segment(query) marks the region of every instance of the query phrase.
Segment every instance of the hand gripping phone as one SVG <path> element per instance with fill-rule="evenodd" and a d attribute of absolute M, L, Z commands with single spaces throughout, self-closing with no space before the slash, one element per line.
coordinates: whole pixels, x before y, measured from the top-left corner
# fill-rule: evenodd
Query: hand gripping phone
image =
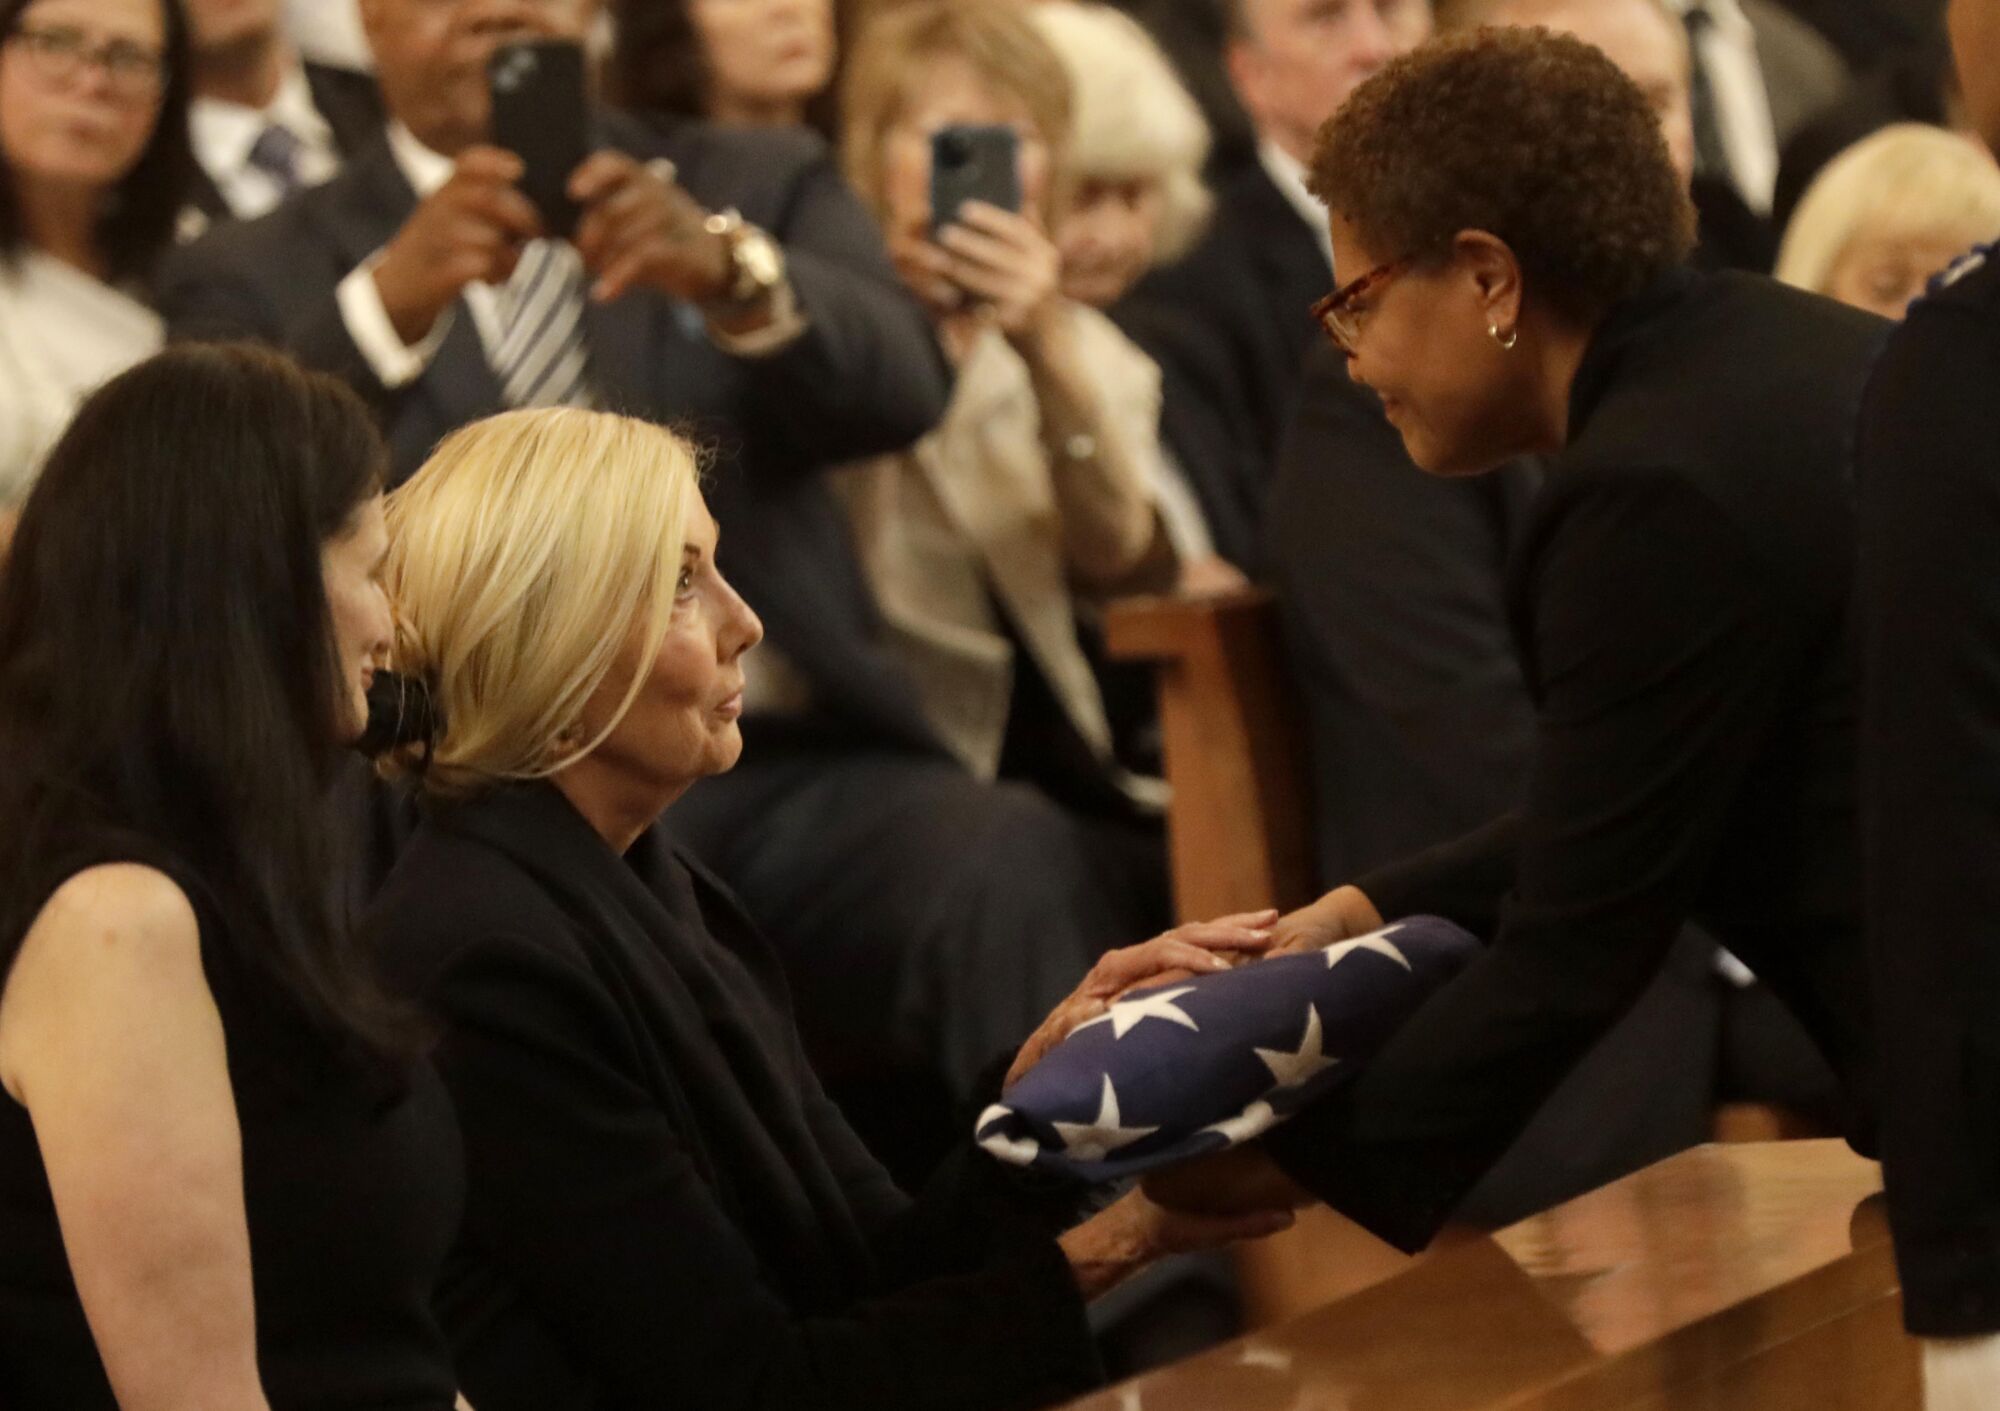
<path fill-rule="evenodd" d="M 951 125 L 938 129 L 931 137 L 931 229 L 933 234 L 958 220 L 960 209 L 967 201 L 978 200 L 1007 211 L 1017 211 L 1022 207 L 1018 135 L 1011 126 Z"/>

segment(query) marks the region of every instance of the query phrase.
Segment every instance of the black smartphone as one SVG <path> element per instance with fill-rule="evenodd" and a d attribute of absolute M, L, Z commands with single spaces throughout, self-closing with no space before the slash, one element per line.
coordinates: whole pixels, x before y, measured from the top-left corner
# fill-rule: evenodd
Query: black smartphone
<path fill-rule="evenodd" d="M 573 234 L 581 212 L 567 194 L 569 179 L 591 153 L 585 53 L 581 45 L 563 41 L 538 41 L 504 45 L 493 53 L 488 69 L 491 98 L 491 139 L 495 145 L 519 155 L 527 169 L 520 188 L 539 211 L 547 233 L 565 239 Z"/>
<path fill-rule="evenodd" d="M 957 221 L 962 204 L 975 199 L 1008 211 L 1019 211 L 1022 202 L 1018 135 L 1013 127 L 994 125 L 948 125 L 931 135 L 931 233 Z"/>

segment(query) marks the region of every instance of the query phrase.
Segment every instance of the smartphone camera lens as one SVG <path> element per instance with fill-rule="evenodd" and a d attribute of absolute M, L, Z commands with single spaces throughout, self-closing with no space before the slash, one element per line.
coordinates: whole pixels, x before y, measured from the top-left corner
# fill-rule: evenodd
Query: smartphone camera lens
<path fill-rule="evenodd" d="M 937 157 L 948 167 L 961 168 L 969 166 L 973 159 L 972 145 L 961 133 L 948 132 L 940 135 L 937 144 Z"/>

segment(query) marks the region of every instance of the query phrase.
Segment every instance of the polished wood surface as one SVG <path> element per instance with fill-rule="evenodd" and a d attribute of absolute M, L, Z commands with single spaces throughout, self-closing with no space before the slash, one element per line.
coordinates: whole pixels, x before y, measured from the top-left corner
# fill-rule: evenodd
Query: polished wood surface
<path fill-rule="evenodd" d="M 1915 1345 L 1904 1336 L 1889 1237 L 1880 1207 L 1880 1170 L 1833 1140 L 1699 1147 L 1511 1228 L 1436 1252 L 1390 1278 L 1283 1325 L 1073 1404 L 1076 1411 L 1749 1411 L 1915 1411 L 1920 1403 Z"/>
<path fill-rule="evenodd" d="M 1166 769 L 1173 791 L 1168 828 L 1176 911 L 1183 920 L 1203 919 L 1271 906 L 1294 908 L 1315 896 L 1304 731 L 1286 666 L 1275 599 L 1262 589 L 1213 596 L 1130 598 L 1112 604 L 1106 617 L 1106 647 L 1117 660 L 1156 662 Z"/>

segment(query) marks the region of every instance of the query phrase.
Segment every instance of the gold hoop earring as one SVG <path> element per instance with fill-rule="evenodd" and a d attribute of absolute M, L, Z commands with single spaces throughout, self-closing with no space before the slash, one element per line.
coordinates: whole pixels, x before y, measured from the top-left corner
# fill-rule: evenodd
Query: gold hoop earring
<path fill-rule="evenodd" d="M 1516 345 L 1518 341 L 1518 329 L 1510 330 L 1503 338 L 1497 324 L 1489 324 L 1489 335 L 1502 350 L 1511 351 Z"/>

